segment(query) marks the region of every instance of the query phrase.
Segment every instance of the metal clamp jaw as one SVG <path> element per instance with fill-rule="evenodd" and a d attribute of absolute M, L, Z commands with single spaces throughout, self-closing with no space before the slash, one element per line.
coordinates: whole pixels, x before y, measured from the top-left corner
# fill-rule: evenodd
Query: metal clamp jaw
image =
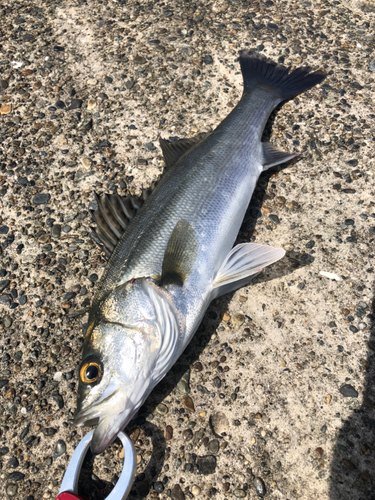
<path fill-rule="evenodd" d="M 79 478 L 83 462 L 91 442 L 94 431 L 93 429 L 82 439 L 73 454 L 63 478 L 59 492 L 56 500 L 88 500 L 84 497 L 77 494 Z M 119 431 L 118 436 L 122 443 L 124 450 L 124 465 L 119 479 L 111 492 L 106 498 L 106 500 L 125 500 L 129 493 L 133 483 L 136 469 L 136 454 L 132 443 L 128 436 Z"/>

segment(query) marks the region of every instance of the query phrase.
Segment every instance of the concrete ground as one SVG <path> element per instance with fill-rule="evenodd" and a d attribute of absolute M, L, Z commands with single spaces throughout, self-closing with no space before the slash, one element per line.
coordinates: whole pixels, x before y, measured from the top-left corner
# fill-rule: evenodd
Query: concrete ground
<path fill-rule="evenodd" d="M 189 137 L 213 129 L 236 104 L 241 94 L 241 76 L 237 59 L 239 49 L 256 49 L 274 60 L 293 66 L 307 65 L 327 72 L 325 83 L 282 105 L 266 132 L 275 147 L 302 153 L 296 162 L 262 176 L 238 239 L 285 247 L 287 256 L 258 276 L 250 286 L 213 302 L 196 336 L 182 358 L 150 396 L 138 418 L 128 428 L 138 453 L 137 475 L 130 499 L 230 498 L 308 500 L 367 500 L 375 498 L 374 325 L 374 268 L 375 202 L 373 148 L 375 133 L 374 86 L 374 1 L 229 0 L 168 2 L 77 0 L 35 2 L 2 0 L 0 7 L 0 314 L 1 319 L 0 412 L 0 497 L 24 500 L 54 499 L 73 451 L 86 431 L 73 426 L 77 385 L 76 367 L 79 363 L 88 308 L 106 260 L 91 238 L 89 207 L 93 209 L 93 193 L 137 193 L 162 174 L 163 162 L 158 137 Z M 121 471 L 122 449 L 118 443 L 85 466 L 79 490 L 91 499 L 105 499 Z"/>

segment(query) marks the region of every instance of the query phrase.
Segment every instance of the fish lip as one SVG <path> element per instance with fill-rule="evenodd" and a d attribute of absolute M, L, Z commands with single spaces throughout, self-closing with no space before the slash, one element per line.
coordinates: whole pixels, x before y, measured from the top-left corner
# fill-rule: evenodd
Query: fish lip
<path fill-rule="evenodd" d="M 93 426 L 97 425 L 100 419 L 100 417 L 90 417 L 90 415 L 91 411 L 95 410 L 95 405 L 91 405 L 91 406 L 83 410 L 79 410 L 74 416 L 73 420 L 74 424 L 78 427 L 87 426 Z"/>
<path fill-rule="evenodd" d="M 79 427 L 86 425 L 96 425 L 92 423 L 96 421 L 99 423 L 101 418 L 110 416 L 111 415 L 116 415 L 124 409 L 126 399 L 119 386 L 113 390 L 113 384 L 110 383 L 99 398 L 95 402 L 84 408 L 78 409 L 78 407 L 74 417 L 74 424 Z M 122 400 L 123 404 L 120 404 Z"/>
<path fill-rule="evenodd" d="M 102 453 L 107 447 L 111 445 L 113 441 L 117 438 L 118 432 L 125 427 L 128 423 L 131 417 L 130 411 L 126 411 L 117 415 L 112 415 L 101 418 L 94 432 L 90 446 L 91 452 L 95 455 Z"/>
<path fill-rule="evenodd" d="M 119 385 L 117 380 L 112 378 L 110 382 L 99 398 L 91 404 L 84 408 L 78 409 L 74 417 L 74 424 L 79 427 L 96 425 L 90 446 L 91 450 L 93 454 L 100 454 L 116 439 L 118 432 L 128 423 L 132 413 L 129 398 L 127 398 L 124 390 Z"/>
<path fill-rule="evenodd" d="M 107 405 L 112 405 L 112 401 L 124 396 L 119 389 L 115 393 L 100 401 L 93 404 L 77 413 L 74 418 L 74 423 L 79 427 L 92 425 L 96 426 L 90 445 L 91 451 L 94 455 L 102 453 L 116 439 L 118 432 L 126 426 L 131 417 L 131 411 L 125 404 L 121 407 L 115 402 L 113 406 L 115 410 L 109 411 Z M 99 407 L 104 402 L 104 409 Z"/>

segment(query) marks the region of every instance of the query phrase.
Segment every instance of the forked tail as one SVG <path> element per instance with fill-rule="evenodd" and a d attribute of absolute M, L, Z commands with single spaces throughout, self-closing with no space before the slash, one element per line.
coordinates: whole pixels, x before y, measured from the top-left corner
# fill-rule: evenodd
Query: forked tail
<path fill-rule="evenodd" d="M 323 81 L 326 76 L 322 71 L 316 71 L 311 73 L 311 67 L 303 67 L 290 71 L 290 67 L 286 67 L 278 64 L 267 59 L 259 53 L 253 52 L 240 51 L 240 62 L 244 83 L 244 94 L 250 93 L 256 88 L 261 88 L 278 96 L 280 101 L 289 99 L 307 90 Z"/>

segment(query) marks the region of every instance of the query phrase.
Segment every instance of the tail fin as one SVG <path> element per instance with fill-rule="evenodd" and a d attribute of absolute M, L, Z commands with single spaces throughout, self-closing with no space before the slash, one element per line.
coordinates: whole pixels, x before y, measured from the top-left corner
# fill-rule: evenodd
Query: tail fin
<path fill-rule="evenodd" d="M 268 87 L 270 91 L 278 95 L 280 101 L 289 99 L 309 89 L 319 83 L 323 81 L 326 76 L 322 71 L 316 71 L 310 74 L 311 68 L 307 67 L 302 68 L 298 68 L 290 72 L 290 67 L 283 66 L 269 60 L 260 54 L 255 52 L 240 51 L 240 62 L 244 83 L 244 93 L 249 93 L 256 87 Z"/>

